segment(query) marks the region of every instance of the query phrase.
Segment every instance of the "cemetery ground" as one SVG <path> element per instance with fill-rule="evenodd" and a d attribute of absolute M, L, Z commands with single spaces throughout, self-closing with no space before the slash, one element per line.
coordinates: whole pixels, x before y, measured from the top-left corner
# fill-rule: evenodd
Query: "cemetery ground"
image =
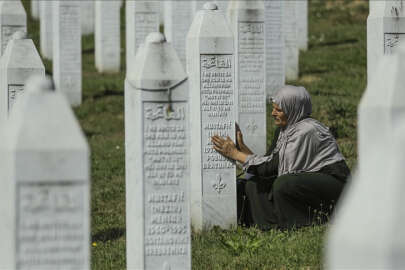
<path fill-rule="evenodd" d="M 125 14 L 122 8 L 121 19 L 122 40 L 121 59 L 121 74 L 97 74 L 94 63 L 94 37 L 90 35 L 83 37 L 83 104 L 74 110 L 91 147 L 91 255 L 92 269 L 126 269 L 125 232 L 124 109 L 125 49 Z M 309 0 L 309 51 L 300 54 L 300 79 L 288 83 L 303 85 L 309 90 L 313 99 L 313 117 L 330 127 L 337 139 L 340 148 L 352 170 L 355 166 L 357 156 L 356 143 L 356 129 L 357 107 L 366 85 L 366 20 L 368 13 L 368 2 L 364 0 L 316 0 Z M 264 232 L 253 229 L 236 228 L 231 230 L 216 229 L 192 234 L 192 269 L 322 269 L 323 240 L 328 227 L 315 225 L 304 229 L 283 232 L 275 230 Z M 28 25 L 29 36 L 39 48 L 39 23 L 29 18 Z M 268 146 L 274 129 L 269 106 L 268 111 Z M 52 74 L 52 62 L 44 61 L 47 73 Z M 24 5 L 29 15 L 29 1 L 25 0 Z"/>

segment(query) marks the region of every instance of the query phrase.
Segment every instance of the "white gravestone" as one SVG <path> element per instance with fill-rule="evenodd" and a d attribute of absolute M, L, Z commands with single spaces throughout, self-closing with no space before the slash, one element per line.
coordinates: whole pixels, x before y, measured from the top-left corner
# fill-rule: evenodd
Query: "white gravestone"
<path fill-rule="evenodd" d="M 6 125 L 5 133 L 0 145 L 2 189 L 3 194 L 0 198 L 0 214 L 2 218 L 0 225 L 0 269 L 18 270 L 33 269 L 90 269 L 90 237 L 89 150 L 86 140 L 72 111 L 62 94 L 53 90 L 51 81 L 42 77 L 34 77 L 27 82 L 26 92 L 16 104 Z"/>
<path fill-rule="evenodd" d="M 329 234 L 327 246 L 327 269 L 403 269 L 405 262 L 403 254 L 405 245 L 405 235 L 403 231 L 403 225 L 405 218 L 403 206 L 404 175 L 403 167 L 405 160 L 404 151 L 405 139 L 405 78 L 403 74 L 405 70 L 405 47 L 397 54 L 382 56 L 374 75 L 369 83 L 360 103 L 358 111 L 359 164 L 358 169 L 343 197 L 338 208 Z"/>
<path fill-rule="evenodd" d="M 52 59 L 53 51 L 52 37 L 53 35 L 52 30 L 53 32 L 53 6 L 54 0 L 50 0 L 46 1 L 39 1 L 41 13 L 40 24 L 40 50 L 43 57 L 47 59 Z"/>
<path fill-rule="evenodd" d="M 31 16 L 35 19 L 39 19 L 40 11 L 40 0 L 31 0 Z"/>
<path fill-rule="evenodd" d="M 294 80 L 298 79 L 299 69 L 299 52 L 297 34 L 297 28 L 296 5 L 296 1 L 283 1 L 284 6 L 283 19 L 283 27 L 285 42 L 285 75 L 287 80 Z"/>
<path fill-rule="evenodd" d="M 192 19 L 191 6 L 192 2 L 188 1 L 169 0 L 164 2 L 165 26 L 165 34 L 167 39 L 174 47 L 184 67 L 185 67 L 186 59 L 185 50 L 187 33 L 191 25 Z"/>
<path fill-rule="evenodd" d="M 77 106 L 81 104 L 82 96 L 82 78 L 81 55 L 80 13 L 80 2 L 74 1 L 54 1 L 53 20 L 53 35 L 53 73 L 56 89 L 64 93 L 72 106 Z"/>
<path fill-rule="evenodd" d="M 197 230 L 217 225 L 223 228 L 228 228 L 237 224 L 236 209 L 236 175 L 235 164 L 223 157 L 212 148 L 211 137 L 216 134 L 222 136 L 228 136 L 234 140 L 235 136 L 235 122 L 237 115 L 237 108 L 235 104 L 237 97 L 237 92 L 235 86 L 235 76 L 234 43 L 232 31 L 222 11 L 219 11 L 215 3 L 207 3 L 201 11 L 197 12 L 187 37 L 186 53 L 187 57 L 187 71 L 190 77 L 191 91 L 190 89 L 191 127 L 191 185 L 192 199 L 191 210 L 193 227 Z"/>
<path fill-rule="evenodd" d="M 45 76 L 45 68 L 34 44 L 32 40 L 25 38 L 25 32 L 15 32 L 13 38 L 9 43 L 0 61 L 0 89 L 3 89 L 0 93 L 0 126 L 5 122 L 17 99 L 21 96 L 24 91 L 27 79 L 31 76 L 36 75 L 40 75 Z"/>
<path fill-rule="evenodd" d="M 0 39 L 1 50 L 0 55 L 3 54 L 9 41 L 12 37 L 15 32 L 20 31 L 27 32 L 27 18 L 25 10 L 20 0 L 13 1 L 0 1 L 0 32 L 1 30 Z"/>
<path fill-rule="evenodd" d="M 127 76 L 125 84 L 125 124 L 126 166 L 126 202 L 127 230 L 126 234 L 127 252 L 127 269 L 191 269 L 191 237 L 190 214 L 190 197 L 189 186 L 190 180 L 189 157 L 189 110 L 188 106 L 189 84 L 181 63 L 174 49 L 170 43 L 165 42 L 165 37 L 161 34 L 156 32 L 148 35 L 146 42 L 138 52 L 136 58 L 137 66 Z"/>
<path fill-rule="evenodd" d="M 398 45 L 400 41 L 405 40 L 405 1 L 400 0 L 398 1 L 374 1 L 373 5 L 367 20 L 367 75 L 368 81 L 370 81 L 382 55 L 387 54 L 391 54 L 394 48 Z"/>
<path fill-rule="evenodd" d="M 297 0 L 296 3 L 297 11 L 296 9 L 297 23 L 297 34 L 298 46 L 300 50 L 306 51 L 308 48 L 308 0 Z"/>
<path fill-rule="evenodd" d="M 95 3 L 96 9 L 95 42 L 95 63 L 96 67 L 99 72 L 118 72 L 120 69 L 120 52 L 121 48 L 120 43 L 120 2 L 115 0 L 105 1 L 107 0 L 100 0 Z"/>
<path fill-rule="evenodd" d="M 82 35 L 86 35 L 93 34 L 95 30 L 95 1 L 93 0 L 79 0 L 81 7 L 80 14 L 81 12 L 81 33 Z M 73 0 L 68 0 L 71 1 Z"/>
<path fill-rule="evenodd" d="M 159 32 L 160 18 L 160 8 L 161 4 L 160 1 L 126 1 L 126 63 L 127 73 L 132 67 L 135 55 L 139 46 L 139 45 L 143 43 L 147 35 L 152 32 Z"/>
<path fill-rule="evenodd" d="M 253 152 L 260 155 L 264 155 L 266 151 L 266 82 L 266 74 L 265 70 L 266 66 L 265 41 L 264 1 L 239 0 L 235 0 L 229 5 L 228 12 L 228 18 L 234 33 L 235 47 L 236 88 L 238 93 L 238 97 L 237 106 L 239 111 L 238 118 L 238 122 L 246 144 Z"/>
<path fill-rule="evenodd" d="M 283 1 L 277 0 L 265 1 L 265 20 L 266 42 L 266 91 L 268 99 L 274 95 L 281 87 L 285 85 L 285 78 L 284 35 L 282 30 L 283 22 L 282 23 L 284 6 Z"/>

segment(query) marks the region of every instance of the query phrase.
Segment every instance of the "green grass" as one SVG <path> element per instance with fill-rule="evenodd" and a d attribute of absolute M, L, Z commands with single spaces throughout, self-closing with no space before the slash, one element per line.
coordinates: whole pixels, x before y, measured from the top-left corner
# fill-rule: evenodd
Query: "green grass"
<path fill-rule="evenodd" d="M 125 220 L 124 127 L 123 96 L 125 72 L 125 41 L 124 10 L 122 10 L 122 37 L 121 72 L 117 74 L 98 74 L 94 66 L 94 36 L 83 36 L 83 104 L 74 110 L 86 135 L 91 148 L 91 179 L 92 183 L 91 198 L 92 269 L 125 269 Z M 313 97 L 313 116 L 330 127 L 337 138 L 338 143 L 351 168 L 355 168 L 357 159 L 356 130 L 357 124 L 356 113 L 359 102 L 366 85 L 366 18 L 368 14 L 368 2 L 364 0 L 341 1 L 331 0 L 309 1 L 309 51 L 300 54 L 300 79 L 288 83 L 304 85 Z M 314 226 L 308 228 L 287 232 L 274 231 L 262 232 L 255 229 L 236 229 L 225 231 L 218 229 L 192 234 L 192 255 L 193 269 L 322 269 L 322 261 L 323 239 L 328 226 Z M 39 23 L 29 18 L 28 24 L 29 34 L 39 49 Z M 274 130 L 270 114 L 268 114 L 268 145 Z M 51 61 L 45 61 L 47 73 L 52 74 Z M 29 15 L 29 0 L 24 0 L 24 4 Z"/>

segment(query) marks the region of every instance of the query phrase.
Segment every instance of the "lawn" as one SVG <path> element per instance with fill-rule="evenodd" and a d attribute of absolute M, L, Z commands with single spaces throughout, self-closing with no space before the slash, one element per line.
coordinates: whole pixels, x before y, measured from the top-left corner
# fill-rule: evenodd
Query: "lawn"
<path fill-rule="evenodd" d="M 99 74 L 94 68 L 94 36 L 83 36 L 83 104 L 74 110 L 91 147 L 91 233 L 92 269 L 125 269 L 125 199 L 124 114 L 125 42 L 124 9 L 122 10 L 121 27 L 122 46 L 121 55 L 121 74 Z M 288 83 L 306 86 L 313 98 L 313 117 L 328 125 L 336 137 L 340 148 L 352 170 L 356 165 L 357 155 L 356 130 L 357 124 L 356 113 L 359 102 L 366 85 L 366 20 L 368 13 L 368 1 L 364 0 L 341 1 L 337 0 L 309 0 L 309 50 L 300 54 L 300 73 L 299 80 Z M 232 230 L 221 230 L 217 228 L 199 233 L 192 233 L 192 269 L 322 269 L 323 240 L 328 226 L 315 226 L 287 232 L 276 231 L 262 232 L 255 229 L 236 228 Z M 39 48 L 39 22 L 28 17 L 29 36 Z M 270 112 L 268 118 L 268 145 L 272 137 L 273 127 Z M 52 74 L 52 62 L 45 61 L 47 73 Z M 30 15 L 30 2 L 25 0 L 24 5 Z"/>

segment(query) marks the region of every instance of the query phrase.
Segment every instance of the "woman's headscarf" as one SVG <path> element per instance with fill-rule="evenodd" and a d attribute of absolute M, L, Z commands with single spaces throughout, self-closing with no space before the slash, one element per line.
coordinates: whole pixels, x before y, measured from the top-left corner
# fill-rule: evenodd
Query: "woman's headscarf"
<path fill-rule="evenodd" d="M 272 99 L 281 109 L 287 115 L 287 126 L 281 129 L 275 148 L 270 156 L 264 157 L 252 155 L 248 157 L 243 167 L 246 172 L 251 165 L 260 165 L 261 163 L 270 161 L 273 157 L 274 153 L 278 152 L 279 159 L 278 176 L 289 173 L 310 172 L 314 172 L 318 171 L 323 167 L 344 159 L 338 148 L 336 141 L 328 128 L 316 120 L 309 117 L 312 112 L 312 107 L 311 98 L 305 87 L 298 87 L 287 85 L 278 91 Z"/>

